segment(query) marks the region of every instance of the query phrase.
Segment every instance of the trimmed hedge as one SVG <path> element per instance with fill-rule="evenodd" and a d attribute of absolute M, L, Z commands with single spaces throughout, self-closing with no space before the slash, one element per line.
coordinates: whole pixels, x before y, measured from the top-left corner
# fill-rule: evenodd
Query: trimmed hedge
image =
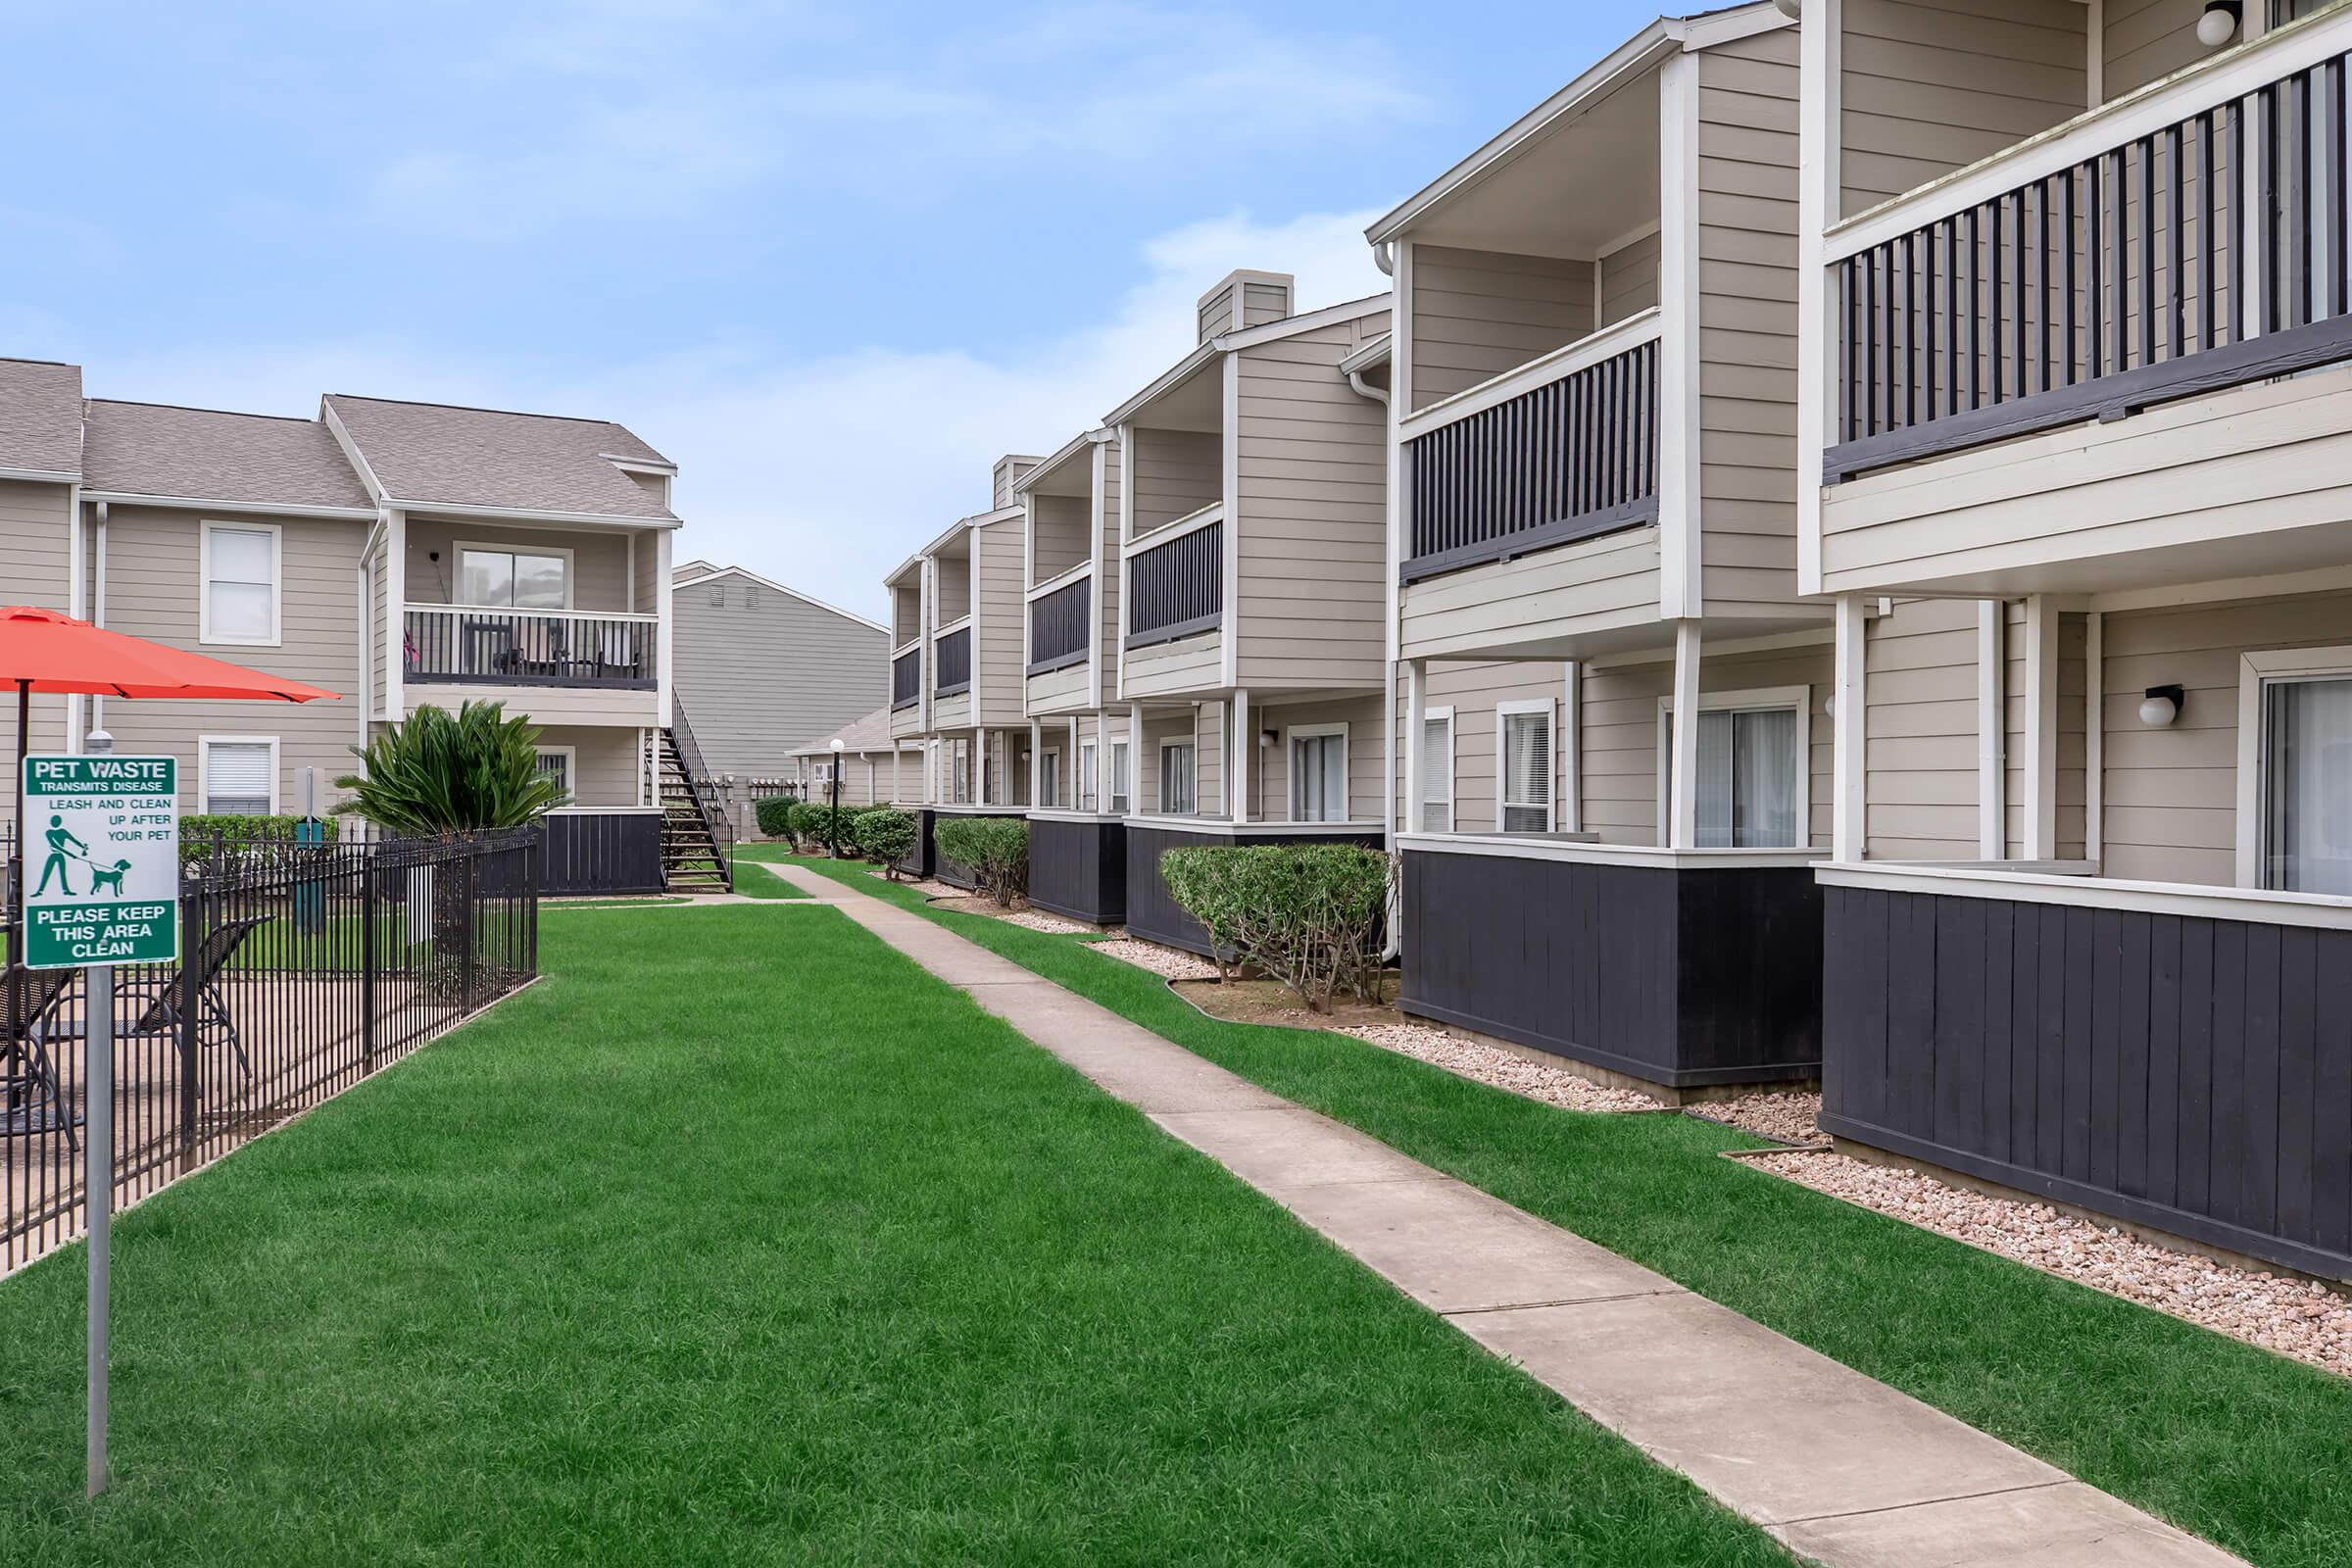
<path fill-rule="evenodd" d="M 885 807 L 865 809 L 856 814 L 851 820 L 851 831 L 858 852 L 884 866 L 886 878 L 896 878 L 896 862 L 915 848 L 918 820 L 912 813 Z"/>
<path fill-rule="evenodd" d="M 756 823 L 761 834 L 772 839 L 787 839 L 791 837 L 790 815 L 793 808 L 799 804 L 792 796 L 769 796 L 757 799 L 754 807 Z"/>
<path fill-rule="evenodd" d="M 1168 851 L 1161 857 L 1160 871 L 1172 898 L 1206 928 L 1224 979 L 1242 962 L 1251 963 L 1292 989 L 1312 1011 L 1329 1012 L 1334 992 L 1344 988 L 1370 1004 L 1382 1001 L 1383 969 L 1377 938 L 1393 885 L 1394 861 L 1383 852 L 1350 844 L 1298 844 L 1294 845 L 1208 847 Z"/>
<path fill-rule="evenodd" d="M 811 852 L 830 849 L 835 842 L 834 836 L 836 808 L 829 805 L 820 803 L 801 803 L 794 806 L 790 814 L 791 832 L 803 849 Z M 853 844 L 853 808 L 843 807 L 839 811 L 839 842 L 845 845 Z"/>
<path fill-rule="evenodd" d="M 218 842 L 223 858 L 232 858 L 257 842 L 293 842 L 300 817 L 292 814 L 219 814 L 197 813 L 180 817 L 180 859 L 184 863 L 210 858 Z M 323 816 L 323 842 L 335 842 L 339 833 L 339 819 L 332 815 Z"/>
<path fill-rule="evenodd" d="M 942 817 L 934 830 L 934 840 L 941 857 L 970 868 L 980 891 L 1002 907 L 1010 907 L 1026 891 L 1029 823 L 1021 817 Z"/>

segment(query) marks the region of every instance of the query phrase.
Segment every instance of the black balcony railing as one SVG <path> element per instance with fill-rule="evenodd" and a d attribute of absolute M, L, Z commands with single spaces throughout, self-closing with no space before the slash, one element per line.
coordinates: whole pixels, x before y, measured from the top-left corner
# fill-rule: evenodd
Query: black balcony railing
<path fill-rule="evenodd" d="M 1029 650 L 1028 674 L 1040 674 L 1087 662 L 1092 645 L 1090 618 L 1092 604 L 1092 577 L 1083 577 L 1029 603 Z"/>
<path fill-rule="evenodd" d="M 935 696 L 947 697 L 969 691 L 971 684 L 971 630 L 967 625 L 939 636 L 935 642 L 936 673 Z"/>
<path fill-rule="evenodd" d="M 2281 71 L 2250 93 L 2199 104 L 2195 77 L 2180 88 L 2183 117 L 1857 251 L 1837 263 L 1838 440 L 1825 458 L 1831 483 L 1871 468 L 2094 418 L 2117 419 L 2151 405 L 2352 358 L 2352 270 L 2347 269 L 2346 55 Z"/>
<path fill-rule="evenodd" d="M 1224 521 L 1220 519 L 1132 557 L 1128 564 L 1129 621 L 1126 643 L 1132 647 L 1167 641 L 1219 626 L 1222 619 L 1224 576 L 1223 558 Z"/>
<path fill-rule="evenodd" d="M 1406 446 L 1411 515 L 1410 552 L 1399 572 L 1406 582 L 1651 521 L 1657 516 L 1657 341 L 1654 335 L 1616 354 L 1415 437 Z"/>
<path fill-rule="evenodd" d="M 402 614 L 404 674 L 409 680 L 645 689 L 656 688 L 658 617 L 644 615 L 507 611 L 487 608 L 408 606 Z"/>
<path fill-rule="evenodd" d="M 892 662 L 892 683 L 891 704 L 894 710 L 913 706 L 919 702 L 922 660 L 922 649 L 918 646 L 897 656 Z"/>

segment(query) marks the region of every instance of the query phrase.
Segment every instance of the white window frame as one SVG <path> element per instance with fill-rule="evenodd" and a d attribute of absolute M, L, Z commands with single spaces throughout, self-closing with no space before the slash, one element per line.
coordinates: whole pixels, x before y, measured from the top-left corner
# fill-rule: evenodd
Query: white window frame
<path fill-rule="evenodd" d="M 1451 705 L 1424 707 L 1424 734 L 1417 740 L 1425 748 L 1422 761 L 1423 799 L 1416 806 L 1423 831 L 1436 831 L 1428 827 L 1428 809 L 1431 805 L 1443 804 L 1448 812 L 1446 832 L 1458 833 L 1458 750 L 1454 709 Z M 1430 797 L 1430 785 L 1436 775 L 1427 747 L 1427 723 L 1443 720 L 1446 728 L 1446 797 L 1442 803 Z M 1497 718 L 1498 760 L 1501 721 Z"/>
<path fill-rule="evenodd" d="M 577 747 L 573 745 L 553 745 L 541 744 L 534 747 L 537 756 L 562 756 L 564 760 L 564 786 L 565 793 L 573 798 L 572 804 L 577 804 L 578 784 Z"/>
<path fill-rule="evenodd" d="M 1298 740 L 1338 736 L 1341 742 L 1341 776 L 1344 794 L 1342 816 L 1322 820 L 1342 822 L 1353 820 L 1351 808 L 1352 795 L 1350 725 L 1345 721 L 1293 725 L 1288 727 L 1282 741 L 1285 752 L 1288 819 L 1294 821 L 1305 820 L 1297 816 L 1298 797 L 1298 760 L 1295 743 Z"/>
<path fill-rule="evenodd" d="M 574 610 L 577 578 L 575 550 L 570 546 L 526 544 L 514 542 L 457 539 L 450 546 L 457 559 L 452 564 L 451 589 L 453 604 L 461 608 L 500 611 L 520 614 L 550 612 L 512 606 L 481 606 L 468 603 L 457 597 L 464 591 L 464 554 L 468 550 L 509 555 L 527 554 L 562 557 L 564 561 L 564 587 L 563 612 Z"/>
<path fill-rule="evenodd" d="M 202 644 L 221 646 L 281 647 L 284 600 L 283 531 L 282 524 L 206 518 L 200 523 L 199 603 L 199 640 Z M 220 530 L 267 534 L 270 542 L 270 623 L 268 637 L 237 637 L 216 632 L 212 624 L 210 597 L 214 533 Z"/>
<path fill-rule="evenodd" d="M 1498 835 L 1509 831 L 1505 826 L 1507 805 L 1531 805 L 1506 801 L 1509 766 L 1507 753 L 1508 720 L 1509 715 L 1539 713 L 1546 716 L 1550 731 L 1550 772 L 1544 802 L 1544 825 L 1538 832 L 1552 833 L 1558 820 L 1559 769 L 1558 699 L 1548 697 L 1498 702 L 1494 710 L 1494 830 Z"/>
<path fill-rule="evenodd" d="M 1081 811 L 1097 811 L 1102 809 L 1103 792 L 1099 774 L 1101 748 L 1093 737 L 1080 738 L 1077 747 L 1076 783 L 1073 805 Z"/>
<path fill-rule="evenodd" d="M 279 815 L 280 799 L 279 795 L 281 749 L 280 737 L 272 735 L 200 734 L 197 738 L 197 814 L 210 814 L 210 751 L 216 745 L 265 745 L 269 751 L 269 791 L 267 815 Z"/>
<path fill-rule="evenodd" d="M 1192 736 L 1161 737 L 1157 742 L 1157 765 L 1155 773 L 1155 788 L 1159 788 L 1156 815 L 1198 815 L 1200 804 L 1200 762 L 1198 739 Z M 1190 748 L 1193 760 L 1189 791 L 1192 801 L 1191 810 L 1182 812 L 1171 811 L 1162 786 L 1167 776 L 1166 753 L 1173 748 Z"/>
<path fill-rule="evenodd" d="M 1032 803 L 1039 807 L 1050 809 L 1068 808 L 1069 804 L 1061 800 L 1060 777 L 1059 773 L 1061 753 L 1059 747 L 1042 747 L 1040 754 L 1040 793 L 1052 794 L 1053 800 Z"/>
<path fill-rule="evenodd" d="M 1727 691 L 1701 691 L 1698 706 L 1700 712 L 1725 710 L 1793 710 L 1797 718 L 1792 763 L 1794 774 L 1792 799 L 1798 804 L 1797 839 L 1792 848 L 1806 848 L 1812 843 L 1812 807 L 1810 785 L 1813 710 L 1810 685 Z M 1671 757 L 1673 699 L 1668 694 L 1657 699 L 1655 771 L 1657 845 L 1671 843 Z"/>
<path fill-rule="evenodd" d="M 1114 814 L 1131 814 L 1136 791 L 1129 741 L 1123 737 L 1114 737 L 1109 744 L 1110 770 L 1103 793 L 1106 810 Z M 1129 762 L 1127 786 L 1123 793 L 1116 789 L 1122 760 Z"/>
<path fill-rule="evenodd" d="M 2241 655 L 2238 691 L 2235 847 L 2235 884 L 2241 888 L 2263 890 L 2264 813 L 2268 796 L 2266 766 L 2269 753 L 2264 687 L 2279 682 L 2352 678 L 2352 646 L 2336 646 L 2247 651 Z"/>

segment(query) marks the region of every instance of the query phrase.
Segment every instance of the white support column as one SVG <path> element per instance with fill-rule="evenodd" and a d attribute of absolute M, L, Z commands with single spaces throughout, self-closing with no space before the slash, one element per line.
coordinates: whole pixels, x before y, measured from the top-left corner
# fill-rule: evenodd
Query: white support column
<path fill-rule="evenodd" d="M 673 725 L 673 628 L 672 529 L 658 531 L 655 567 L 657 573 L 656 590 L 658 681 L 657 710 L 660 726 L 667 728 Z"/>
<path fill-rule="evenodd" d="M 2103 633 L 2102 614 L 2094 610 L 2086 614 L 2085 685 L 2086 689 L 2084 780 L 2085 784 L 2084 857 L 2095 864 L 2103 858 Z"/>
<path fill-rule="evenodd" d="M 1096 774 L 1094 786 L 1097 812 L 1107 814 L 1110 810 L 1111 744 L 1108 713 L 1099 709 L 1094 716 L 1096 739 Z"/>
<path fill-rule="evenodd" d="M 1867 653 L 1865 604 L 1860 596 L 1846 595 L 1837 600 L 1835 619 L 1837 659 L 1833 692 L 1835 744 L 1833 820 L 1833 857 L 1839 861 L 1860 861 L 1867 855 L 1866 795 L 1867 761 Z"/>
<path fill-rule="evenodd" d="M 1129 771 L 1126 814 L 1131 817 L 1141 814 L 1141 782 L 1144 765 L 1144 721 L 1142 705 L 1134 704 L 1128 708 L 1128 760 Z"/>
<path fill-rule="evenodd" d="M 976 729 L 971 753 L 971 764 L 976 774 L 973 784 L 975 804 L 983 806 L 995 804 L 990 798 L 988 786 L 991 772 L 987 764 L 990 733 L 987 729 Z"/>
<path fill-rule="evenodd" d="M 1659 68 L 1661 206 L 1659 299 L 1662 311 L 1659 348 L 1657 483 L 1660 614 L 1693 620 L 1702 614 L 1701 451 L 1699 223 L 1698 219 L 1699 151 L 1698 56 L 1675 53 Z"/>
<path fill-rule="evenodd" d="M 406 513 L 398 508 L 384 511 L 384 600 L 387 624 L 383 632 L 386 653 L 384 660 L 384 719 L 391 723 L 404 717 L 405 612 Z"/>
<path fill-rule="evenodd" d="M 1830 368 L 1841 341 L 1838 303 L 1825 257 L 1824 233 L 1840 216 L 1840 0 L 1808 0 L 1802 8 L 1799 35 L 1800 73 L 1797 267 L 1799 336 L 1795 456 L 1796 469 L 1798 592 L 1810 595 L 1822 591 L 1821 526 L 1821 454 L 1837 439 L 1836 381 Z"/>
<path fill-rule="evenodd" d="M 1699 681 L 1702 653 L 1700 623 L 1692 618 L 1677 621 L 1670 759 L 1669 820 L 1668 847 L 1678 850 L 1696 849 L 1696 760 L 1699 708 Z"/>
<path fill-rule="evenodd" d="M 1250 695 L 1247 689 L 1236 689 L 1228 705 L 1231 738 L 1225 774 L 1229 816 L 1238 823 L 1250 820 L 1250 781 L 1254 761 L 1254 737 L 1251 727 Z"/>
<path fill-rule="evenodd" d="M 1572 661 L 1565 663 L 1559 744 L 1562 760 L 1561 821 L 1563 831 L 1583 832 L 1582 799 L 1581 663 Z"/>
<path fill-rule="evenodd" d="M 2030 860 L 2051 859 L 2056 857 L 2056 831 L 2059 662 L 2059 613 L 2053 601 L 2037 594 L 2026 600 L 2026 687 L 2023 858 Z"/>
<path fill-rule="evenodd" d="M 1979 799 L 1979 857 L 1987 860 L 2004 859 L 2006 847 L 2005 756 L 2006 723 L 2004 632 L 2005 603 L 1998 600 L 1980 601 L 1977 651 Z"/>
<path fill-rule="evenodd" d="M 1407 833 L 1426 832 L 1425 808 L 1427 758 L 1426 745 L 1427 677 L 1425 661 L 1410 661 L 1403 664 L 1405 692 L 1403 809 L 1401 814 Z"/>
<path fill-rule="evenodd" d="M 1044 755 L 1042 721 L 1032 718 L 1029 727 L 1030 740 L 1029 804 L 1033 808 L 1043 804 L 1045 798 L 1041 787 L 1043 778 Z"/>
<path fill-rule="evenodd" d="M 1080 734 L 1080 718 L 1073 714 L 1067 721 L 1067 738 L 1062 757 L 1062 768 L 1067 780 L 1066 790 L 1057 785 L 1057 794 L 1061 797 L 1063 809 L 1078 809 L 1082 793 L 1082 782 L 1079 775 Z"/>

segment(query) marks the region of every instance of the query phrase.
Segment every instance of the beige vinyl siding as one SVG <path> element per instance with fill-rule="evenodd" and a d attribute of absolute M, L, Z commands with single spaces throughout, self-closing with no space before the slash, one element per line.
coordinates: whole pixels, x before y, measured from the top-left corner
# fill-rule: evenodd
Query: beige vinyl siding
<path fill-rule="evenodd" d="M 1137 427 L 1132 430 L 1135 474 L 1134 528 L 1138 537 L 1223 499 L 1223 439 L 1221 433 Z"/>
<path fill-rule="evenodd" d="M 2080 425 L 1974 450 L 1830 487 L 1824 492 L 1823 556 L 1827 591 L 1899 591 L 1906 586 L 1962 587 L 1996 572 L 2062 559 L 2090 560 L 2163 550 L 2201 552 L 2181 566 L 2189 578 L 2283 569 L 2311 559 L 2342 560 L 2340 549 L 2296 541 L 2290 532 L 2352 516 L 2352 369 L 2337 368 L 2170 404 L 2111 423 Z"/>
<path fill-rule="evenodd" d="M 1025 710 L 1029 714 L 1065 713 L 1073 710 L 1085 710 L 1094 707 L 1086 664 L 1080 663 L 1045 673 L 1027 676 L 1025 684 Z"/>
<path fill-rule="evenodd" d="M 635 806 L 639 784 L 640 760 L 637 731 L 633 728 L 565 726 L 543 726 L 539 742 L 542 747 L 572 747 L 574 752 L 573 804 L 582 808 Z"/>
<path fill-rule="evenodd" d="M 8 603 L 35 604 L 62 611 L 70 610 L 70 492 L 68 486 L 0 479 L 0 561 L 6 564 L 0 599 Z M 34 697 L 31 705 L 30 745 L 61 748 L 66 744 L 66 700 L 61 697 Z M 17 706 L 13 695 L 0 704 L 0 733 L 13 759 L 17 738 Z M 0 819 L 14 819 L 13 790 L 0 790 Z"/>
<path fill-rule="evenodd" d="M 1655 230 L 1600 257 L 1600 326 L 1605 326 L 1660 305 L 1661 234 Z"/>
<path fill-rule="evenodd" d="M 512 528 L 463 519 L 440 519 L 411 514 L 407 522 L 404 573 L 407 604 L 443 605 L 459 603 L 460 543 L 529 551 L 557 549 L 571 553 L 571 608 L 578 611 L 630 612 L 636 601 L 630 574 L 630 535 L 614 530 L 576 531 Z M 649 536 L 637 547 L 650 565 L 658 547 Z M 367 525 L 358 524 L 364 539 Z"/>
<path fill-rule="evenodd" d="M 2070 119 L 2086 108 L 2088 47 L 2084 5 L 2072 0 L 1843 0 L 1841 123 L 1843 212 L 1848 217 Z"/>
<path fill-rule="evenodd" d="M 1643 662 L 1586 668 L 1582 688 L 1585 826 L 1609 843 L 1651 846 L 1660 842 L 1661 761 L 1658 702 L 1671 695 L 1675 667 L 1670 658 Z M 1810 843 L 1823 846 L 1830 840 L 1834 767 L 1834 733 L 1825 706 L 1834 680 L 1835 652 L 1827 643 L 1788 649 L 1701 659 L 1701 693 L 1806 686 L 1809 690 L 1808 816 Z"/>
<path fill-rule="evenodd" d="M 1649 525 L 1537 553 L 1526 558 L 1449 572 L 1406 587 L 1403 598 L 1401 659 L 1493 657 L 1536 638 L 1584 635 L 1645 624 L 1658 618 L 1658 529 Z"/>
<path fill-rule="evenodd" d="M 1129 699 L 1183 695 L 1218 689 L 1222 684 L 1222 628 L 1171 641 L 1128 650 L 1124 660 L 1124 695 Z"/>
<path fill-rule="evenodd" d="M 1220 702 L 1145 713 L 1143 751 L 1133 780 L 1139 793 L 1138 810 L 1147 814 L 1161 812 L 1158 784 L 1160 742 L 1190 738 L 1196 746 L 1198 780 L 1196 792 L 1197 814 L 1215 816 L 1223 811 L 1222 779 L 1223 730 L 1225 726 L 1225 707 Z M 1124 738 L 1124 725 L 1114 727 L 1113 739 Z"/>
<path fill-rule="evenodd" d="M 963 692 L 947 697 L 935 698 L 932 705 L 933 716 L 932 733 L 942 733 L 970 726 L 972 710 L 970 693 Z"/>
<path fill-rule="evenodd" d="M 499 688 L 488 694 L 505 701 L 509 714 L 523 713 L 539 724 L 652 726 L 659 725 L 658 693 L 650 689 L 635 690 L 589 687 L 520 686 Z M 485 687 L 474 683 L 421 683 L 412 679 L 404 685 L 404 698 L 410 711 L 427 704 L 455 711 L 465 702 L 484 699 Z"/>
<path fill-rule="evenodd" d="M 1092 558 L 1088 532 L 1094 514 L 1091 497 L 1033 494 L 1030 498 L 1032 519 L 1030 586 L 1036 586 Z"/>
<path fill-rule="evenodd" d="M 992 467 L 992 511 L 1005 510 L 1013 504 L 1014 496 L 1013 487 L 1020 478 L 1036 467 L 1041 460 L 1035 457 L 1007 456 L 999 460 Z"/>
<path fill-rule="evenodd" d="M 377 536 L 373 550 L 368 555 L 369 609 L 368 638 L 368 660 L 366 690 L 362 695 L 367 718 L 372 721 L 383 717 L 387 666 L 399 656 L 400 634 L 393 630 L 398 618 L 391 613 L 388 566 L 393 552 L 389 532 Z"/>
<path fill-rule="evenodd" d="M 990 724 L 1008 720 L 1022 713 L 1025 668 L 1025 605 L 1023 597 L 1022 535 L 1018 520 L 980 527 L 974 535 L 980 574 L 981 601 L 974 652 L 974 689 L 980 705 L 976 711 Z"/>
<path fill-rule="evenodd" d="M 628 477 L 656 508 L 666 510 L 670 479 L 668 475 L 629 472 Z"/>
<path fill-rule="evenodd" d="M 1784 27 L 1699 54 L 1698 243 L 1703 598 L 1711 612 L 1743 605 L 1779 610 L 1795 597 L 1796 466 L 1798 59 L 1796 29 Z"/>
<path fill-rule="evenodd" d="M 893 648 L 904 648 L 920 636 L 922 629 L 920 595 L 919 588 L 910 583 L 892 584 L 889 589 L 891 609 L 891 644 Z"/>
<path fill-rule="evenodd" d="M 1257 750 L 1250 763 L 1249 821 L 1274 822 L 1291 820 L 1290 745 L 1294 727 L 1345 723 L 1348 727 L 1348 820 L 1381 821 L 1386 803 L 1381 783 L 1388 737 L 1381 717 L 1382 696 L 1370 695 L 1343 700 L 1278 704 L 1250 710 L 1252 731 L 1276 731 L 1274 745 Z"/>
<path fill-rule="evenodd" d="M 966 553 L 935 558 L 933 575 L 936 601 L 930 622 L 934 629 L 951 625 L 970 613 L 972 609 L 971 588 L 972 572 L 971 558 L 967 548 Z"/>
<path fill-rule="evenodd" d="M 1386 567 L 1387 408 L 1354 392 L 1337 368 L 1338 361 L 1388 326 L 1384 313 L 1239 351 L 1235 516 L 1228 518 L 1238 559 L 1236 603 L 1228 607 L 1227 627 L 1238 638 L 1237 684 L 1292 690 L 1382 684 L 1387 608 L 1393 593 Z"/>
<path fill-rule="evenodd" d="M 1867 626 L 1867 854 L 1875 859 L 1974 859 L 1979 850 L 1978 609 L 1976 600 L 1909 601 Z"/>
<path fill-rule="evenodd" d="M 1244 285 L 1243 327 L 1252 327 L 1283 319 L 1294 314 L 1290 289 L 1279 285 L 1247 280 Z"/>
<path fill-rule="evenodd" d="M 708 764 L 716 772 L 741 776 L 782 776 L 797 747 L 870 713 L 889 699 L 888 634 L 830 610 L 737 576 L 723 576 L 673 592 L 673 687 Z"/>
<path fill-rule="evenodd" d="M 2204 10 L 2203 0 L 2104 0 L 2102 50 L 2104 94 L 2109 101 L 2208 57 L 2212 52 L 2195 39 L 2195 26 Z M 2264 0 L 2250 0 L 2249 12 L 2257 11 Z"/>
<path fill-rule="evenodd" d="M 1427 666 L 1425 705 L 1430 710 L 1451 708 L 1453 761 L 1453 832 L 1488 833 L 1496 831 L 1498 704 L 1547 699 L 1558 704 L 1554 747 L 1555 824 L 1566 823 L 1568 748 L 1562 741 L 1566 710 L 1565 664 L 1551 662 L 1497 661 L 1471 662 L 1433 662 Z M 1398 711 L 1400 728 L 1396 770 L 1399 825 L 1406 820 L 1402 805 L 1407 758 L 1401 722 L 1405 709 L 1400 682 Z"/>
<path fill-rule="evenodd" d="M 1233 294 L 1235 283 L 1229 279 L 1201 298 L 1197 307 L 1198 342 L 1202 342 L 1233 328 Z"/>
<path fill-rule="evenodd" d="M 1412 408 L 1417 410 L 1494 377 L 1591 333 L 1593 323 L 1593 270 L 1591 262 L 1419 244 L 1413 247 L 1411 267 Z"/>
<path fill-rule="evenodd" d="M 361 711 L 356 694 L 360 617 L 357 568 L 368 532 L 368 523 L 116 505 L 110 508 L 106 593 L 108 629 L 322 686 L 341 695 L 335 700 L 297 705 L 113 701 L 106 705 L 105 723 L 119 752 L 172 754 L 183 761 L 182 809 L 199 811 L 198 736 L 272 736 L 278 739 L 277 802 L 281 810 L 294 808 L 296 769 L 319 767 L 323 804 L 343 799 L 330 780 L 357 767 L 349 748 L 360 740 Z M 278 528 L 281 560 L 279 646 L 206 647 L 200 643 L 200 534 L 205 520 Z"/>
<path fill-rule="evenodd" d="M 1119 689 L 1121 570 L 1120 565 L 1121 492 L 1125 455 L 1122 445 L 1115 438 L 1104 445 L 1095 502 L 1101 537 L 1100 562 L 1097 569 L 1095 595 L 1099 624 L 1097 643 L 1100 683 L 1094 700 L 1107 704 Z"/>

